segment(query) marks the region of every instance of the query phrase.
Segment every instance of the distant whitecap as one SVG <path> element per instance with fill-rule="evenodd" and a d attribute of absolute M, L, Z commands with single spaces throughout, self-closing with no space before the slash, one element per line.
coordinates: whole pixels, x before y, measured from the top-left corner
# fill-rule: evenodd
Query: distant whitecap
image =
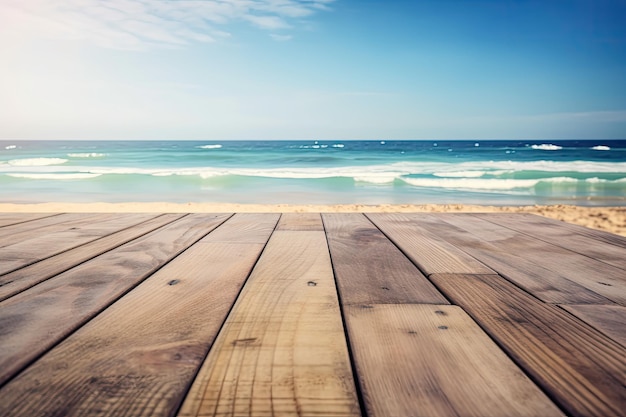
<path fill-rule="evenodd" d="M 210 145 L 205 145 L 199 146 L 196 148 L 205 149 L 218 149 L 222 148 L 222 145 L 220 144 L 208 144 Z"/>
<path fill-rule="evenodd" d="M 66 163 L 69 160 L 60 158 L 26 158 L 22 159 L 17 159 L 8 161 L 9 165 L 18 166 L 41 166 L 58 165 Z"/>
<path fill-rule="evenodd" d="M 532 145 L 531 148 L 537 150 L 542 150 L 551 151 L 560 150 L 563 148 L 562 147 L 557 145 L 551 144 L 541 144 L 539 145 Z"/>
<path fill-rule="evenodd" d="M 93 152 L 91 153 L 71 153 L 67 154 L 68 157 L 75 158 L 99 158 L 104 157 L 107 155 L 103 153 L 99 153 Z"/>
<path fill-rule="evenodd" d="M 590 148 L 593 150 L 604 151 L 608 151 L 612 149 L 608 146 L 600 145 Z"/>

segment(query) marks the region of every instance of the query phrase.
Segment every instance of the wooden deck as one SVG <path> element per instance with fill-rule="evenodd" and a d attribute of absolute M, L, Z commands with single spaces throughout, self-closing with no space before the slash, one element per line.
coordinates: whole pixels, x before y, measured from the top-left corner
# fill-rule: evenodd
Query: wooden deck
<path fill-rule="evenodd" d="M 0 214 L 0 416 L 9 416 L 411 416 L 626 416 L 626 238 L 524 214 L 12 214 Z"/>

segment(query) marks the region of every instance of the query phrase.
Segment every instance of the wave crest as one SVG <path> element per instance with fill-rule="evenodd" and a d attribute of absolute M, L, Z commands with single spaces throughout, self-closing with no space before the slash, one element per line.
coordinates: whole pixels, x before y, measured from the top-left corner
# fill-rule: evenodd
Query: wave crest
<path fill-rule="evenodd" d="M 60 158 L 26 158 L 22 159 L 16 159 L 8 161 L 8 164 L 14 166 L 39 166 L 60 165 L 65 163 L 69 160 Z"/>
<path fill-rule="evenodd" d="M 551 151 L 560 150 L 563 148 L 562 147 L 557 145 L 551 144 L 541 144 L 539 145 L 532 145 L 531 148 L 537 150 L 542 150 Z"/>

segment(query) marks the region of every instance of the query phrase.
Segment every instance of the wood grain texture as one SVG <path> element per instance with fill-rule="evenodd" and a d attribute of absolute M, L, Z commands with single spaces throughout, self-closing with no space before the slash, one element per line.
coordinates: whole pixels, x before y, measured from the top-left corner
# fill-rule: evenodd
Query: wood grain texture
<path fill-rule="evenodd" d="M 624 248 L 626 248 L 626 237 L 600 230 L 589 228 L 584 226 L 566 222 L 538 215 L 527 213 L 486 213 L 480 214 L 476 213 L 478 217 L 488 219 L 492 218 L 498 222 L 501 217 L 503 219 L 509 216 L 516 218 L 526 219 L 531 222 L 538 225 L 543 225 L 547 227 L 561 229 L 566 232 L 567 236 L 573 235 L 584 236 L 598 242 L 602 242 Z"/>
<path fill-rule="evenodd" d="M 219 227 L 203 239 L 203 241 L 220 242 L 229 243 L 227 242 L 243 243 L 258 243 L 265 244 L 267 241 L 267 233 L 274 230 L 281 214 L 273 213 L 260 214 L 252 213 L 238 213 L 228 220 L 230 227 L 226 228 Z"/>
<path fill-rule="evenodd" d="M 604 333 L 605 335 L 626 347 L 626 307 L 622 306 L 604 305 L 561 305 L 561 307 L 598 330 Z"/>
<path fill-rule="evenodd" d="M 275 231 L 237 301 L 197 377 L 178 415 L 183 416 L 216 416 L 221 415 L 248 416 L 353 416 L 360 415 L 328 252 L 323 232 L 307 231 Z"/>
<path fill-rule="evenodd" d="M 511 250 L 505 245 L 500 245 L 486 241 L 464 229 L 463 226 L 470 222 L 469 227 L 473 229 L 472 224 L 476 219 L 468 215 L 446 214 L 426 215 L 415 216 L 414 222 L 442 238 L 487 265 L 492 269 L 543 301 L 553 303 L 581 303 L 612 304 L 612 301 L 575 282 L 571 281 L 564 275 L 543 265 L 550 263 L 550 258 L 546 257 L 542 262 L 533 261 L 526 259 L 524 250 Z"/>
<path fill-rule="evenodd" d="M 469 255 L 432 233 L 427 231 L 416 224 L 414 219 L 419 218 L 420 214 L 413 215 L 381 213 L 373 213 L 366 216 L 392 241 L 427 275 L 435 273 L 457 273 L 490 274 L 495 272 Z"/>
<path fill-rule="evenodd" d="M 543 303 L 497 275 L 473 275 L 435 274 L 430 277 L 438 288 L 456 304 L 462 307 L 550 396 L 560 406 L 571 416 L 622 416 L 626 402 L 626 361 L 626 348 L 554 305 Z"/>
<path fill-rule="evenodd" d="M 351 346 L 368 416 L 372 417 L 399 416 L 558 416 L 563 414 L 459 307 L 430 305 L 363 305 L 344 307 Z"/>
<path fill-rule="evenodd" d="M 596 260 L 531 237 L 516 231 L 470 215 L 455 215 L 445 217 L 445 221 L 463 228 L 479 238 L 499 247 L 504 251 L 520 255 L 527 263 L 539 265 L 555 274 L 562 276 L 618 304 L 626 305 L 626 271 Z M 626 250 L 623 250 L 624 256 L 626 256 Z M 569 304 L 574 302 L 563 302 Z"/>
<path fill-rule="evenodd" d="M 48 217 L 60 215 L 57 213 L 0 213 L 0 228 L 12 225 L 24 223 Z"/>
<path fill-rule="evenodd" d="M 36 227 L 32 226 L 26 230 L 16 230 L 9 234 L 0 237 L 0 248 L 11 245 L 34 239 L 40 239 L 42 236 L 62 232 L 66 232 L 72 230 L 91 228 L 101 222 L 115 218 L 119 215 L 113 214 L 98 214 L 74 213 L 62 215 L 58 217 L 63 217 L 63 221 L 58 223 L 49 224 L 44 226 L 40 225 Z M 21 225 L 23 227 L 29 223 Z"/>
<path fill-rule="evenodd" d="M 282 213 L 279 223 L 276 230 L 310 231 L 322 231 L 324 230 L 320 214 L 318 213 Z"/>
<path fill-rule="evenodd" d="M 153 275 L 48 353 L 0 390 L 0 416 L 129 416 L 162 417 L 174 415 L 244 282 L 263 248 L 261 243 L 205 243 L 196 244 Z"/>
<path fill-rule="evenodd" d="M 0 338 L 4 346 L 0 353 L 0 385 L 8 380 L 32 360 L 45 352 L 128 291 L 201 238 L 226 219 L 229 215 L 209 215 L 200 214 L 188 216 L 117 248 L 1 302 L 0 307 Z"/>
<path fill-rule="evenodd" d="M 601 261 L 619 268 L 623 269 L 626 277 L 626 245 L 617 245 L 600 240 L 595 235 L 576 233 L 570 228 L 564 227 L 558 222 L 544 221 L 542 217 L 534 215 L 517 216 L 513 214 L 500 214 L 495 216 L 477 215 L 481 219 L 486 220 L 504 227 L 512 229 L 530 236 L 588 257 Z"/>
<path fill-rule="evenodd" d="M 73 220 L 84 218 L 90 216 L 87 214 L 69 214 L 59 214 L 52 216 L 48 216 L 34 219 L 30 221 L 20 222 L 2 227 L 0 227 L 0 247 L 12 244 L 17 243 L 22 239 L 19 237 L 29 232 L 33 233 L 39 229 L 45 229 L 51 226 L 59 226 L 63 227 L 64 222 L 70 222 Z"/>
<path fill-rule="evenodd" d="M 362 214 L 322 214 L 341 300 L 343 305 L 364 304 L 411 303 L 448 304 L 448 302 L 402 252 Z"/>
<path fill-rule="evenodd" d="M 107 251 L 117 247 L 183 217 L 183 214 L 165 214 L 154 218 L 79 246 L 30 265 L 0 276 L 0 302 L 24 290 L 72 268 L 81 263 L 98 256 Z"/>
<path fill-rule="evenodd" d="M 0 248 L 0 274 L 4 274 L 65 251 L 95 240 L 109 234 L 142 222 L 155 216 L 155 214 L 117 214 L 91 226 L 73 230 L 68 230 L 42 235 L 38 237 Z"/>

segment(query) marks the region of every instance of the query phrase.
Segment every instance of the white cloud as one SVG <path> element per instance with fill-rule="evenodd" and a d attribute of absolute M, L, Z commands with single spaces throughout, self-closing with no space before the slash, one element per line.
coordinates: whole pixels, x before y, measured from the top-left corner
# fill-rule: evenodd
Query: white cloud
<path fill-rule="evenodd" d="M 270 37 L 276 41 L 281 42 L 283 42 L 291 40 L 293 38 L 292 35 L 286 35 L 276 34 L 272 33 L 271 35 L 270 33 Z"/>
<path fill-rule="evenodd" d="M 176 47 L 195 42 L 211 42 L 230 36 L 228 23 L 247 22 L 263 30 L 289 29 L 300 23 L 300 19 L 306 18 L 322 10 L 328 10 L 328 5 L 336 0 L 54 0 L 1 0 L 0 5 L 0 43 L 8 43 L 16 39 L 33 38 L 81 40 L 103 47 L 117 49 L 143 49 L 157 47 Z"/>

